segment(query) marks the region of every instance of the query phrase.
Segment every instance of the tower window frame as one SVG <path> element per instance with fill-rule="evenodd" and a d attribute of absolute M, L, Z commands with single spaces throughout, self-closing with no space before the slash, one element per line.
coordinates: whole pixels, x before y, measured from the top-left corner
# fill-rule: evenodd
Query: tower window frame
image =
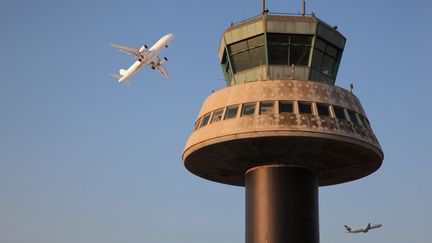
<path fill-rule="evenodd" d="M 327 104 L 320 103 L 316 103 L 317 112 L 319 116 L 328 117 L 330 117 L 330 112 L 329 105 Z"/>
<path fill-rule="evenodd" d="M 313 114 L 312 103 L 310 102 L 299 101 L 298 104 L 298 108 L 299 114 L 311 115 Z"/>
<path fill-rule="evenodd" d="M 246 103 L 242 105 L 242 107 L 241 116 L 251 116 L 255 114 L 256 107 L 256 103 L 254 102 L 252 103 Z"/>
<path fill-rule="evenodd" d="M 229 55 L 232 61 L 232 66 L 234 74 L 253 68 L 263 65 L 267 64 L 265 46 L 265 40 L 264 33 L 263 33 L 235 43 L 233 43 L 228 45 Z"/>
<path fill-rule="evenodd" d="M 201 122 L 202 117 L 199 117 L 195 122 L 192 130 L 195 131 L 198 129 Z"/>
<path fill-rule="evenodd" d="M 199 128 L 201 128 L 208 125 L 210 120 L 211 115 L 211 111 L 210 113 L 205 114 L 203 117 L 200 125 Z"/>
<path fill-rule="evenodd" d="M 294 113 L 294 106 L 293 101 L 279 101 L 279 113 L 282 114 L 287 114 Z"/>
<path fill-rule="evenodd" d="M 260 102 L 259 114 L 265 115 L 274 114 L 274 109 L 275 105 L 273 104 L 276 102 L 272 101 L 264 101 Z"/>
<path fill-rule="evenodd" d="M 224 108 L 220 108 L 222 109 L 218 109 L 213 112 L 212 118 L 210 122 L 210 124 L 216 122 L 221 121 L 223 117 L 223 114 Z"/>
<path fill-rule="evenodd" d="M 238 112 L 239 108 L 239 105 L 235 105 L 227 107 L 226 112 L 224 118 L 224 120 L 232 119 L 237 117 Z"/>
<path fill-rule="evenodd" d="M 313 35 L 295 34 L 278 33 L 274 33 L 268 32 L 267 37 L 268 61 L 269 65 L 289 65 L 308 66 L 309 64 L 310 54 L 312 49 L 312 45 Z"/>
<path fill-rule="evenodd" d="M 317 37 L 314 42 L 312 60 L 311 64 L 311 68 L 321 73 L 319 80 L 315 77 L 313 80 L 320 81 L 327 81 L 327 83 L 329 78 L 333 83 L 336 78 L 343 50 L 334 46 L 321 38 Z"/>
<path fill-rule="evenodd" d="M 344 110 L 346 110 L 342 107 L 338 106 L 333 106 L 333 108 L 334 114 L 336 119 L 341 120 L 347 120 L 346 115 Z"/>
<path fill-rule="evenodd" d="M 355 112 L 350 110 L 348 110 L 348 114 L 350 119 L 350 122 L 355 125 L 360 125 L 360 124 Z"/>

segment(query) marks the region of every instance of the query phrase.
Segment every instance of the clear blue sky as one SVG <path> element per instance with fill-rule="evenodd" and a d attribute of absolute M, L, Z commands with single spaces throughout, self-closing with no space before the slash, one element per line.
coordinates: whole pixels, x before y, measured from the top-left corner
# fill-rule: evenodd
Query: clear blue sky
<path fill-rule="evenodd" d="M 201 1 L 196 0 L 130 1 L 42 1 L 1 0 L 0 8 L 0 243 L 138 243 L 142 242 L 217 243 L 244 242 L 244 188 L 213 183 L 190 174 L 182 165 L 181 154 L 203 100 L 214 90 L 225 87 L 217 58 L 217 51 L 220 35 L 231 23 L 260 13 L 260 1 L 233 0 Z M 354 81 L 356 95 L 360 98 L 385 153 L 384 164 L 378 172 L 358 181 L 320 189 L 320 234 L 322 243 L 356 242 L 430 242 L 430 223 L 432 219 L 431 136 L 432 109 L 431 48 L 432 31 L 430 14 L 432 4 L 429 0 L 403 1 L 376 1 L 308 0 L 308 9 L 330 24 L 337 24 L 340 30 L 348 39 L 336 85 L 347 88 Z M 177 37 L 163 54 L 170 59 L 166 66 L 172 77 L 167 82 L 150 69 L 145 69 L 132 78 L 133 86 L 117 84 L 108 74 L 130 65 L 133 61 L 130 57 L 110 48 L 110 42 L 137 47 L 145 43 L 152 44 L 162 35 L 171 32 Z M 267 0 L 268 9 L 277 12 L 299 12 L 301 1 Z M 369 223 L 383 223 L 383 228 L 364 234 L 344 234 L 343 224 L 360 225 Z"/>

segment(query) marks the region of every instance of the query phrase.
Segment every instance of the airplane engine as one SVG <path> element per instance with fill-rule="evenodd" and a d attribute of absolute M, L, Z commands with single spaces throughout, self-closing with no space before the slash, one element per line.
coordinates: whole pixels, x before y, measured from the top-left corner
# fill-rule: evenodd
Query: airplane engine
<path fill-rule="evenodd" d="M 168 60 L 165 56 L 163 59 L 159 61 L 159 65 L 163 65 L 163 64 L 167 63 Z"/>
<path fill-rule="evenodd" d="M 147 45 L 143 45 L 139 50 L 140 53 L 143 52 L 143 51 L 148 49 Z"/>

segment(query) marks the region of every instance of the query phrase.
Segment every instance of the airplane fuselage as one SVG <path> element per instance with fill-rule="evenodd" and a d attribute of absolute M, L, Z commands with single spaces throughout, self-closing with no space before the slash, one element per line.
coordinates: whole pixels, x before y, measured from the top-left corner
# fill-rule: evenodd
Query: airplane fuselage
<path fill-rule="evenodd" d="M 346 226 L 345 227 L 347 231 L 345 232 L 348 233 L 367 233 L 369 230 L 378 228 L 382 226 L 382 224 L 367 224 L 369 225 L 357 228 L 351 229 L 350 227 Z"/>
<path fill-rule="evenodd" d="M 161 51 L 167 47 L 169 43 L 173 40 L 174 36 L 173 34 L 167 34 L 160 39 L 148 50 L 144 45 L 140 49 L 140 53 L 136 57 L 137 61 L 136 61 L 126 70 L 120 70 L 121 78 L 117 82 L 121 82 L 126 80 L 134 74 L 140 69 L 144 66 L 149 65 L 154 69 L 156 66 L 161 64 L 161 60 L 159 59 L 158 55 Z M 166 62 L 166 57 L 164 62 Z"/>

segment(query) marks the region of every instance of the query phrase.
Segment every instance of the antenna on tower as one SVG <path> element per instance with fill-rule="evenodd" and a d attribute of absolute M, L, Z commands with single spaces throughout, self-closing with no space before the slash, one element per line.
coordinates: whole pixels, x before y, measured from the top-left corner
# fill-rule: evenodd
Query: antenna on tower
<path fill-rule="evenodd" d="M 265 15 L 265 0 L 262 0 L 262 15 Z"/>
<path fill-rule="evenodd" d="M 305 16 L 306 9 L 306 5 L 305 0 L 302 0 L 302 16 Z"/>

